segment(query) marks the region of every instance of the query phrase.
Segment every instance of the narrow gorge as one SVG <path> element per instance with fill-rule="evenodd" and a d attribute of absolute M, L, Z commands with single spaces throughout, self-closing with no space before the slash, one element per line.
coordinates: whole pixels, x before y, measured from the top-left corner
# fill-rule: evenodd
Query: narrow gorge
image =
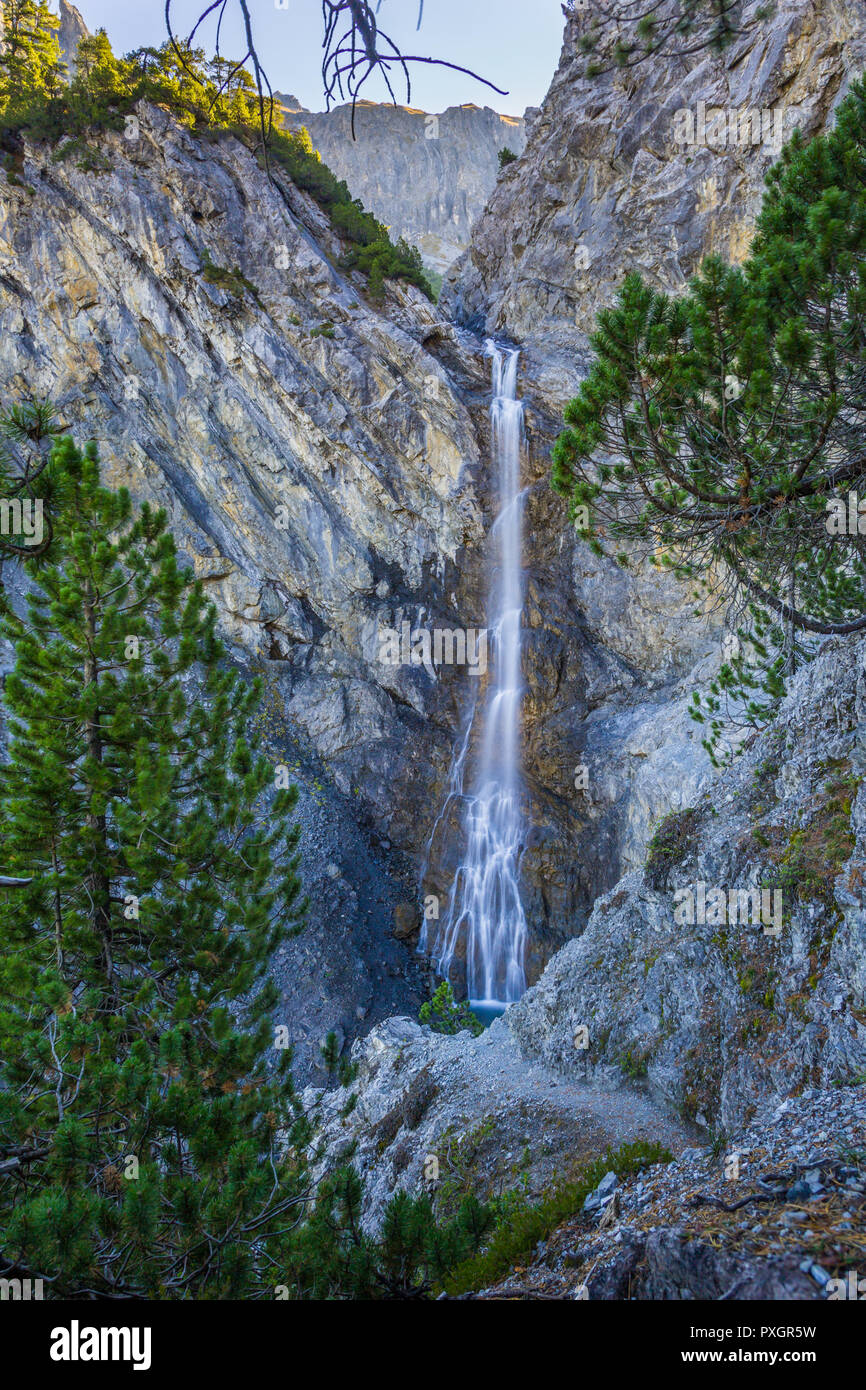
<path fill-rule="evenodd" d="M 767 175 L 787 141 L 826 136 L 866 65 L 865 0 L 779 0 L 765 19 L 754 4 L 728 44 L 586 71 L 591 6 L 563 4 L 563 49 L 546 98 L 524 118 L 466 104 L 431 115 L 411 105 L 360 102 L 358 147 L 351 147 L 351 105 L 316 115 L 280 96 L 278 125 L 310 139 L 356 201 L 329 215 L 313 173 L 307 185 L 230 123 L 212 129 L 163 100 L 139 97 L 88 136 L 3 129 L 0 177 L 0 375 L 5 405 L 50 400 L 66 434 L 97 446 L 104 484 L 165 513 L 180 556 L 215 607 L 228 667 L 264 688 L 253 726 L 269 765 L 297 791 L 299 875 L 309 902 L 303 930 L 281 941 L 267 963 L 271 1028 L 284 1031 L 308 1131 L 308 1195 L 351 1164 L 361 1181 L 356 1226 L 377 1241 L 396 1195 L 424 1196 L 443 1220 L 467 1197 L 500 1213 L 498 1232 L 445 1278 L 425 1280 L 419 1297 L 582 1300 L 816 1300 L 862 1265 L 866 1186 L 866 638 L 812 632 L 772 712 L 725 767 L 715 763 L 693 708 L 717 679 L 742 617 L 713 588 L 657 561 L 666 546 L 593 545 L 551 479 L 551 451 L 599 352 L 598 320 L 635 271 L 652 290 L 681 295 L 707 256 L 741 267 L 750 255 Z M 409 274 L 384 274 L 381 291 L 347 232 L 364 205 L 445 279 L 437 299 Z M 676 913 L 696 884 L 785 895 L 778 931 Z M 682 111 L 775 112 L 767 140 L 679 139 Z M 20 622 L 35 580 L 23 563 L 2 559 L 2 586 Z M 63 0 L 61 40 L 71 63 L 87 30 Z M 0 672 L 14 691 L 15 642 L 0 640 Z M 3 711 L 0 750 L 9 759 L 15 722 Z M 444 1022 L 429 1010 L 448 983 Z"/>

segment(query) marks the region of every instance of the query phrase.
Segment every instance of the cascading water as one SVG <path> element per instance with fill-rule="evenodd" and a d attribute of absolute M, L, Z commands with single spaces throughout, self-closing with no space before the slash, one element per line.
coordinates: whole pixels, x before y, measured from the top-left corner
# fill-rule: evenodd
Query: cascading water
<path fill-rule="evenodd" d="M 491 566 L 488 602 L 493 670 L 482 708 L 483 723 L 472 794 L 464 793 L 463 782 L 473 727 L 481 702 L 477 704 L 453 770 L 449 799 L 461 798 L 466 839 L 466 854 L 456 873 L 450 903 L 440 931 L 435 964 L 445 978 L 464 939 L 467 987 L 471 1005 L 485 1014 L 495 1013 L 524 993 L 527 925 L 519 894 L 519 870 L 525 829 L 520 803 L 521 784 L 520 753 L 522 570 L 522 493 L 520 487 L 520 463 L 524 436 L 523 407 L 516 394 L 519 351 L 501 349 L 489 340 L 486 350 L 493 360 L 493 399 L 491 409 L 493 460 L 499 486 L 499 511 L 490 535 L 496 546 Z"/>

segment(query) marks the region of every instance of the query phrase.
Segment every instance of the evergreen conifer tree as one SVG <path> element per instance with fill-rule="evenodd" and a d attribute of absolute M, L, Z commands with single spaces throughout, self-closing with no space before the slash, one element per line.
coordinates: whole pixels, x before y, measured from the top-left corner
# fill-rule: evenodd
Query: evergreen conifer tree
<path fill-rule="evenodd" d="M 866 82 L 860 81 L 840 105 L 834 129 L 808 143 L 796 133 L 771 174 L 750 257 L 739 267 L 710 256 L 684 294 L 674 297 L 655 291 L 635 272 L 626 278 L 617 304 L 601 313 L 592 342 L 597 361 L 570 405 L 553 456 L 553 485 L 569 498 L 581 535 L 599 550 L 629 542 L 615 557 L 625 563 L 640 550 L 728 602 L 738 640 L 705 704 L 696 694 L 694 717 L 710 723 L 707 744 L 713 754 L 723 734 L 722 703 L 737 710 L 745 723 L 760 724 L 777 702 L 810 634 L 844 634 L 866 629 L 866 506 L 866 450 L 863 445 L 866 398 Z"/>
<path fill-rule="evenodd" d="M 46 1296 L 273 1297 L 294 1209 L 303 1199 L 303 1172 L 282 1155 L 303 1144 L 304 1125 L 292 1090 L 289 1053 L 272 1051 L 275 990 L 264 974 L 271 954 L 302 922 L 296 831 L 291 822 L 296 790 L 273 791 L 274 775 L 249 732 L 260 694 L 226 666 L 213 609 L 188 571 L 180 570 L 164 515 L 101 486 L 96 449 L 58 439 L 49 463 L 54 535 L 48 554 L 25 562 L 31 587 L 24 616 L 2 598 L 2 634 L 14 644 L 16 661 L 5 687 L 10 739 L 0 778 L 0 874 L 31 881 L 0 895 L 0 1268 L 44 1278 Z"/>
<path fill-rule="evenodd" d="M 386 1205 L 379 1233 L 365 1232 L 362 1218 L 363 1186 L 354 1168 L 343 1167 L 321 1181 L 309 1220 L 297 1230 L 288 1267 L 292 1296 L 302 1299 L 419 1300 L 428 1298 L 454 1268 L 476 1252 L 493 1230 L 497 1217 L 494 1208 L 469 1195 L 462 1198 L 454 1214 L 437 1220 L 429 1195 L 398 1192 Z"/>
<path fill-rule="evenodd" d="M 57 37 L 60 21 L 44 0 L 0 0 L 2 12 L 2 27 L 0 51 L 0 114 L 26 109 L 36 95 L 52 95 L 59 91 L 65 76 L 65 65 Z"/>

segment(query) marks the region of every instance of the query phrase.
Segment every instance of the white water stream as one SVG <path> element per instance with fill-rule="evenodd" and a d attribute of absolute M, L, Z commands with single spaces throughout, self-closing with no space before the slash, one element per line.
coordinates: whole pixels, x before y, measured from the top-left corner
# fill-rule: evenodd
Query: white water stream
<path fill-rule="evenodd" d="M 486 346 L 493 363 L 493 398 L 491 408 L 493 462 L 499 488 L 499 511 L 490 535 L 494 543 L 488 593 L 492 671 L 483 701 L 478 702 L 453 769 L 448 800 L 460 798 L 467 849 L 456 874 L 447 912 L 441 925 L 434 957 L 437 969 L 445 978 L 464 941 L 467 985 L 471 1004 L 491 1013 L 518 999 L 526 988 L 525 965 L 527 926 L 519 891 L 519 872 L 525 829 L 521 806 L 521 621 L 523 601 L 521 456 L 524 437 L 523 405 L 517 398 L 518 351 L 500 349 L 491 340 Z M 481 713 L 480 742 L 471 793 L 464 792 L 463 781 L 473 726 Z"/>

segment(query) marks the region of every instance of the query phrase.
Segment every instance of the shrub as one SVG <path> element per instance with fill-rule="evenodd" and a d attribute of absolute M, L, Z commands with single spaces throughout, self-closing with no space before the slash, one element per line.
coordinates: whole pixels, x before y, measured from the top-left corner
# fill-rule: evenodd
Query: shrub
<path fill-rule="evenodd" d="M 349 1166 L 322 1181 L 310 1219 L 298 1230 L 287 1271 L 291 1297 L 304 1300 L 422 1300 L 430 1297 L 434 1288 L 455 1268 L 477 1250 L 493 1224 L 493 1212 L 472 1196 L 465 1198 L 453 1220 L 437 1221 L 429 1196 L 413 1197 L 404 1192 L 394 1195 L 385 1210 L 380 1236 L 367 1235 L 361 1228 L 362 1186 L 357 1173 Z"/>
<path fill-rule="evenodd" d="M 450 1294 L 460 1294 L 487 1287 L 506 1276 L 514 1265 L 529 1260 L 538 1242 L 544 1240 L 561 1224 L 579 1213 L 585 1200 L 608 1172 L 613 1171 L 619 1178 L 638 1173 L 652 1164 L 672 1162 L 672 1154 L 658 1144 L 638 1141 L 622 1146 L 614 1152 L 610 1150 L 583 1169 L 577 1180 L 558 1189 L 536 1204 L 527 1204 L 509 1212 L 507 1222 L 497 1228 L 484 1251 L 466 1260 L 445 1279 L 443 1287 Z"/>
<path fill-rule="evenodd" d="M 695 847 L 700 814 L 694 807 L 685 810 L 671 813 L 659 823 L 649 843 L 645 871 L 646 883 L 655 891 L 661 891 L 667 886 L 670 869 L 683 861 Z"/>
<path fill-rule="evenodd" d="M 221 288 L 238 299 L 242 299 L 245 293 L 249 293 L 259 304 L 261 303 L 258 293 L 254 285 L 243 275 L 237 266 L 230 270 L 216 265 L 213 261 L 209 252 L 205 247 L 201 254 L 203 268 L 201 273 L 204 280 Z"/>
<path fill-rule="evenodd" d="M 436 990 L 431 1000 L 422 1005 L 419 1014 L 420 1023 L 431 1026 L 432 1030 L 444 1034 L 453 1035 L 464 1029 L 469 1029 L 475 1037 L 484 1031 L 483 1025 L 476 1017 L 465 1002 L 456 1003 L 451 985 L 447 981 L 443 981 Z"/>

